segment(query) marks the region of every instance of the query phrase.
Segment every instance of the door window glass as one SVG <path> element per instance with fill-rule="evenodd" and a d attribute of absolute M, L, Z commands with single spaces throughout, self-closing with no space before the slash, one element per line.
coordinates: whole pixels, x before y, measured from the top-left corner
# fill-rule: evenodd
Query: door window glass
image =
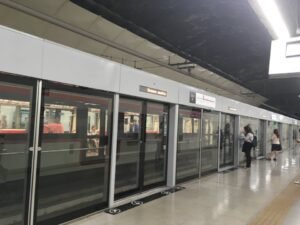
<path fill-rule="evenodd" d="M 199 161 L 200 157 L 199 158 L 200 150 L 200 123 L 201 111 L 197 109 L 191 109 L 184 107 L 180 107 L 179 111 L 178 134 L 177 152 L 176 175 L 177 182 L 188 179 L 198 177 L 199 175 L 199 165 L 200 165 Z"/>
<path fill-rule="evenodd" d="M 30 131 L 31 110 L 32 94 L 32 86 L 13 84 L 0 81 L 0 220 L 1 225 L 24 224 L 24 215 L 23 215 L 25 204 L 25 197 L 28 192 L 25 187 L 27 178 L 28 163 L 29 159 L 28 154 L 29 150 L 28 135 Z"/>
<path fill-rule="evenodd" d="M 109 158 L 112 105 L 112 96 L 97 91 L 66 86 L 60 86 L 50 83 L 45 83 L 43 90 L 43 120 L 44 124 L 43 126 L 42 145 L 38 191 L 38 208 L 37 219 L 38 223 L 42 223 L 46 221 L 53 224 L 59 217 L 62 221 L 74 212 L 80 212 L 88 209 L 92 212 L 95 207 L 105 207 L 107 203 L 109 168 Z"/>

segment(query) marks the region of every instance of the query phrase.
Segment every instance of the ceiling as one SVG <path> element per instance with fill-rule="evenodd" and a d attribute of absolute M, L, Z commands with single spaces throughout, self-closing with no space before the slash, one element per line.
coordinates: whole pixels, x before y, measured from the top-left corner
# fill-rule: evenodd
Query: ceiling
<path fill-rule="evenodd" d="M 181 56 L 134 33 L 123 27 L 109 21 L 102 16 L 85 9 L 69 0 L 0 0 L 0 24 L 68 46 L 93 54 L 111 59 L 111 60 L 167 78 L 189 85 L 256 106 L 263 104 L 267 99 L 234 82 L 224 78 L 217 73 L 207 69 L 197 64 L 187 64 L 194 68 L 184 69 L 187 65 L 178 66 L 173 64 L 187 62 L 187 58 Z"/>
<path fill-rule="evenodd" d="M 137 0 L 116 1 L 112 0 L 73 0 L 71 1 L 92 12 L 105 18 L 155 44 L 221 76 L 254 92 L 268 99 L 261 106 L 269 109 L 276 110 L 290 116 L 300 118 L 299 78 L 272 80 L 268 79 L 268 70 L 270 47 L 272 37 L 251 6 L 250 0 L 203 0 L 199 1 L 191 0 L 153 0 L 149 1 Z M 297 0 L 277 0 L 280 6 L 285 19 L 288 23 L 291 34 L 295 35 L 298 13 Z"/>

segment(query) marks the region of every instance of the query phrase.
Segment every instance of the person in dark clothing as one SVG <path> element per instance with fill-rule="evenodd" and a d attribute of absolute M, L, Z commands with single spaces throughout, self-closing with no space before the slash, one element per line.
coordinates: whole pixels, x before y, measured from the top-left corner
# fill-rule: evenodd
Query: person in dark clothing
<path fill-rule="evenodd" d="M 246 167 L 249 168 L 251 167 L 251 150 L 253 146 L 252 141 L 253 143 L 254 136 L 252 131 L 249 125 L 248 125 L 244 127 L 244 131 L 245 135 L 244 142 L 242 150 L 245 154 L 246 158 Z"/>

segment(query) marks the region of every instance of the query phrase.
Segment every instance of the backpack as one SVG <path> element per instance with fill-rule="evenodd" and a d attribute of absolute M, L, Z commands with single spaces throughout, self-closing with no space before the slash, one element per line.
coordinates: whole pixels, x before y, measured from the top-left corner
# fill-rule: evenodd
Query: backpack
<path fill-rule="evenodd" d="M 253 138 L 252 145 L 254 148 L 257 147 L 257 136 L 254 136 Z"/>

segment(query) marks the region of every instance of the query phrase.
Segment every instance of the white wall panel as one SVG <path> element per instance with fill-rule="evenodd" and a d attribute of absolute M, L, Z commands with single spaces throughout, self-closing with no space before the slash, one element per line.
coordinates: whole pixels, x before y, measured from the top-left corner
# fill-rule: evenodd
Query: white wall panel
<path fill-rule="evenodd" d="M 137 97 L 201 108 L 213 109 L 217 111 L 267 120 L 271 120 L 283 123 L 296 124 L 300 124 L 297 120 L 243 103 L 202 90 L 170 80 L 139 70 L 123 65 L 74 49 L 38 38 L 24 33 L 0 26 L 0 71 L 22 75 L 70 84 L 83 86 Z M 215 108 L 206 107 L 190 103 L 190 93 L 191 91 L 217 98 Z M 167 96 L 162 96 L 155 94 L 146 93 L 140 91 L 140 86 L 143 86 L 167 92 Z"/>
<path fill-rule="evenodd" d="M 2 26 L 0 26 L 0 71 L 5 72 L 23 75 L 37 78 L 41 78 L 41 74 L 42 50 L 43 40 L 39 38 L 16 31 Z"/>
<path fill-rule="evenodd" d="M 150 99 L 172 103 L 178 103 L 178 91 L 179 83 L 161 77 L 139 70 L 134 69 L 124 65 L 123 64 L 121 68 L 120 87 L 120 93 L 133 96 Z M 153 94 L 146 93 L 140 91 L 140 86 L 143 86 L 167 92 L 167 96 L 161 96 Z"/>
<path fill-rule="evenodd" d="M 236 115 L 246 116 L 255 118 L 265 120 L 275 121 L 283 123 L 296 124 L 297 120 L 284 116 L 253 106 L 234 100 L 221 96 L 216 95 L 203 90 L 202 90 L 185 85 L 180 85 L 179 92 L 179 104 L 184 105 L 200 108 L 209 109 L 222 112 L 231 114 Z M 190 92 L 195 92 L 207 95 L 216 98 L 216 107 L 214 108 L 207 107 L 190 103 Z"/>
<path fill-rule="evenodd" d="M 51 42 L 45 41 L 44 44 L 44 52 L 43 65 L 42 78 L 48 80 L 57 81 L 75 85 L 78 85 L 107 91 L 118 92 L 119 84 L 120 69 L 120 65 L 118 64 L 93 55 L 89 54 Z"/>

